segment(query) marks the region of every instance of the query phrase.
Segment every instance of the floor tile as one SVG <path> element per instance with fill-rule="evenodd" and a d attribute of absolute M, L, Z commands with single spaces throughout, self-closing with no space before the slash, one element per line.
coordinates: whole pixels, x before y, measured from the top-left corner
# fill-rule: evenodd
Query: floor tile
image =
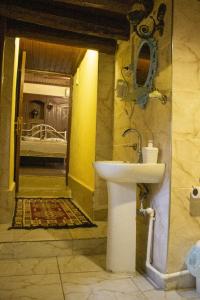
<path fill-rule="evenodd" d="M 73 239 L 85 239 L 99 238 L 103 238 L 107 236 L 107 222 L 103 222 L 103 221 L 101 222 L 95 222 L 96 225 L 97 223 L 97 227 L 85 228 L 81 228 L 71 229 L 69 230 L 71 234 Z"/>
<path fill-rule="evenodd" d="M 150 282 L 149 283 L 145 277 L 139 274 L 136 274 L 138 275 L 132 278 L 132 279 L 135 284 L 140 290 L 140 291 L 144 292 L 145 291 L 152 290 L 154 289 L 153 285 Z"/>
<path fill-rule="evenodd" d="M 44 241 L 30 242 L 32 241 L 26 242 L 2 243 L 0 243 L 0 259 L 26 258 L 41 257 L 46 257 L 63 256 L 72 255 L 72 241 L 66 241 L 68 240 L 64 241 Z"/>
<path fill-rule="evenodd" d="M 66 300 L 76 300 L 80 299 L 99 300 L 104 300 L 108 299 L 110 300 L 114 299 L 123 300 L 137 300 L 141 298 L 141 300 L 145 299 L 145 298 L 131 279 L 127 274 L 115 274 L 104 272 L 89 272 L 85 273 L 75 273 L 61 274 L 64 292 Z"/>
<path fill-rule="evenodd" d="M 102 291 L 98 292 L 98 291 L 96 292 L 91 292 L 88 296 L 88 293 L 72 293 L 65 295 L 65 300 L 146 300 L 146 299 L 142 293 L 138 292 L 139 293 L 131 294 L 115 293 L 108 291 Z"/>
<path fill-rule="evenodd" d="M 83 239 L 73 240 L 73 254 L 76 255 L 84 255 L 101 254 L 105 254 L 106 252 L 106 247 L 107 241 L 106 243 L 106 238 L 97 238 L 95 239 Z"/>
<path fill-rule="evenodd" d="M 175 291 L 168 291 L 164 292 L 166 291 L 156 290 L 151 290 L 153 291 L 148 291 L 143 293 L 147 299 L 148 300 L 182 300 L 182 297 Z"/>
<path fill-rule="evenodd" d="M 0 260 L 0 276 L 5 276 L 24 275 L 30 275 L 51 274 L 57 274 L 60 272 L 59 271 L 56 258 L 29 258 L 27 259 L 16 259 L 4 260 Z"/>
<path fill-rule="evenodd" d="M 60 273 L 77 272 L 96 272 L 105 270 L 105 257 L 104 255 L 100 255 L 88 256 L 76 255 L 78 256 L 73 256 L 57 257 L 60 271 Z"/>
<path fill-rule="evenodd" d="M 178 290 L 177 293 L 181 296 L 183 300 L 185 299 L 189 300 L 190 299 L 195 299 L 193 300 L 200 299 L 200 294 L 197 293 L 195 289 L 188 289 L 186 290 Z"/>
<path fill-rule="evenodd" d="M 66 240 L 71 240 L 72 238 L 71 233 L 70 235 L 69 229 L 58 229 L 60 230 L 52 229 L 36 229 L 32 230 L 20 229 L 12 229 L 8 230 L 8 228 L 12 225 L 6 224 L 0 224 L 0 241 L 3 242 L 27 241 L 37 241 Z"/>
<path fill-rule="evenodd" d="M 26 241 L 38 241 L 71 240 L 73 239 L 78 240 L 89 239 L 106 238 L 106 234 L 107 222 L 96 222 L 99 227 L 85 228 L 63 229 L 36 229 L 32 230 L 20 229 L 13 229 L 7 230 L 12 224 L 0 224 L 0 241 L 3 242 Z"/>
<path fill-rule="evenodd" d="M 8 281 L 8 277 L 0 277 L 0 300 L 46 300 L 44 299 L 53 300 L 62 300 L 64 299 L 61 285 L 59 275 L 32 275 L 30 276 L 10 276 Z"/>
<path fill-rule="evenodd" d="M 21 229 L 19 230 L 13 229 L 14 233 L 13 234 L 14 239 L 17 241 L 42 241 L 67 240 L 71 240 L 72 238 L 70 233 L 69 230 L 65 229 L 58 229 L 60 230 L 52 229 L 41 229 L 37 228 L 39 229 L 29 230 Z"/>

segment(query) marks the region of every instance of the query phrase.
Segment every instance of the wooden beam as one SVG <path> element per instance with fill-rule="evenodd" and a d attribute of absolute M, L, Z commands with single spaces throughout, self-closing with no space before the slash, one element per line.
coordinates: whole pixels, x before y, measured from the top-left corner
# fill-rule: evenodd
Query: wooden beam
<path fill-rule="evenodd" d="M 53 84 L 51 85 L 62 86 L 70 86 L 71 78 L 71 76 L 67 76 L 66 74 L 51 72 L 44 71 L 38 70 L 34 70 L 26 69 L 25 76 L 25 82 L 32 83 L 37 83 L 46 85 Z"/>
<path fill-rule="evenodd" d="M 100 10 L 108 11 L 121 14 L 127 14 L 134 0 L 85 0 L 51 0 L 51 1 L 56 3 L 56 2 L 74 5 L 77 5 L 81 7 L 92 8 Z"/>
<path fill-rule="evenodd" d="M 120 22 L 115 20 L 116 19 L 111 20 L 102 16 L 95 15 L 95 19 L 92 14 L 88 15 L 84 13 L 79 12 L 70 10 L 65 7 L 64 11 L 59 7 L 53 7 L 49 6 L 43 7 L 44 3 L 40 1 L 33 1 L 29 0 L 24 6 L 20 6 L 20 2 L 15 5 L 14 1 L 9 1 L 1 0 L 0 5 L 0 15 L 9 18 L 25 22 L 47 27 L 58 30 L 68 31 L 95 36 L 114 39 L 125 40 L 129 39 L 129 26 L 128 22 L 125 17 Z"/>
<path fill-rule="evenodd" d="M 78 47 L 83 48 L 93 49 L 105 53 L 110 54 L 114 54 L 116 50 L 117 44 L 115 40 L 109 39 L 100 38 L 86 35 L 70 32 L 50 29 L 46 27 L 36 25 L 28 23 L 20 22 L 13 20 L 9 20 L 7 26 L 7 30 L 6 34 L 9 36 L 15 36 L 22 37 L 49 42 L 57 44 L 61 44 L 65 45 Z"/>

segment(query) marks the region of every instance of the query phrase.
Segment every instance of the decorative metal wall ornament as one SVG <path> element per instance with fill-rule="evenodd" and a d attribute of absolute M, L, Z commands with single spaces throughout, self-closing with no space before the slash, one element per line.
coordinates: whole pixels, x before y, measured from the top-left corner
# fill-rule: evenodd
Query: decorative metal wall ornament
<path fill-rule="evenodd" d="M 167 6 L 163 3 L 161 3 L 158 9 L 156 19 L 157 17 L 157 22 L 151 14 L 153 9 L 154 4 L 154 0 L 136 0 L 134 4 L 133 5 L 132 10 L 128 13 L 127 17 L 130 23 L 131 27 L 131 31 L 136 33 L 140 38 L 152 38 L 154 35 L 156 31 L 158 31 L 161 37 L 163 35 L 165 22 L 164 24 L 164 19 L 166 12 Z M 142 24 L 140 24 L 144 21 L 146 21 Z"/>

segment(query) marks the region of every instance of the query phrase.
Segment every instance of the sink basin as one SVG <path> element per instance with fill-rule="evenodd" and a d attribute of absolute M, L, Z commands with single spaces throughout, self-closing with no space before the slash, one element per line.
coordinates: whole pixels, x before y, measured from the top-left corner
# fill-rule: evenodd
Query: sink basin
<path fill-rule="evenodd" d="M 165 168 L 165 163 L 152 163 L 146 164 L 138 163 L 134 163 L 119 161 L 98 161 L 94 163 L 94 165 L 96 170 L 99 176 L 107 181 L 123 183 L 157 183 L 162 180 Z"/>
<path fill-rule="evenodd" d="M 161 182 L 164 174 L 165 164 L 143 164 L 118 161 L 99 161 L 94 162 L 94 166 L 99 176 L 107 181 L 108 193 L 108 216 L 107 239 L 107 243 L 106 266 L 107 270 L 114 272 L 135 272 L 136 258 L 136 199 L 137 183 L 157 183 Z"/>

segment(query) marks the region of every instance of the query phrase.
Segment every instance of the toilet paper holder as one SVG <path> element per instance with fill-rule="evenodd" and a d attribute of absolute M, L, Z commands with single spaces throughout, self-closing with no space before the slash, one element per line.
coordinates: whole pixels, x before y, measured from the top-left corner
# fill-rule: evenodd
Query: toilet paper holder
<path fill-rule="evenodd" d="M 191 197 L 194 198 L 200 198 L 200 186 L 192 186 Z"/>
<path fill-rule="evenodd" d="M 200 216 L 200 186 L 192 186 L 192 190 L 190 194 L 190 215 L 195 217 Z"/>

